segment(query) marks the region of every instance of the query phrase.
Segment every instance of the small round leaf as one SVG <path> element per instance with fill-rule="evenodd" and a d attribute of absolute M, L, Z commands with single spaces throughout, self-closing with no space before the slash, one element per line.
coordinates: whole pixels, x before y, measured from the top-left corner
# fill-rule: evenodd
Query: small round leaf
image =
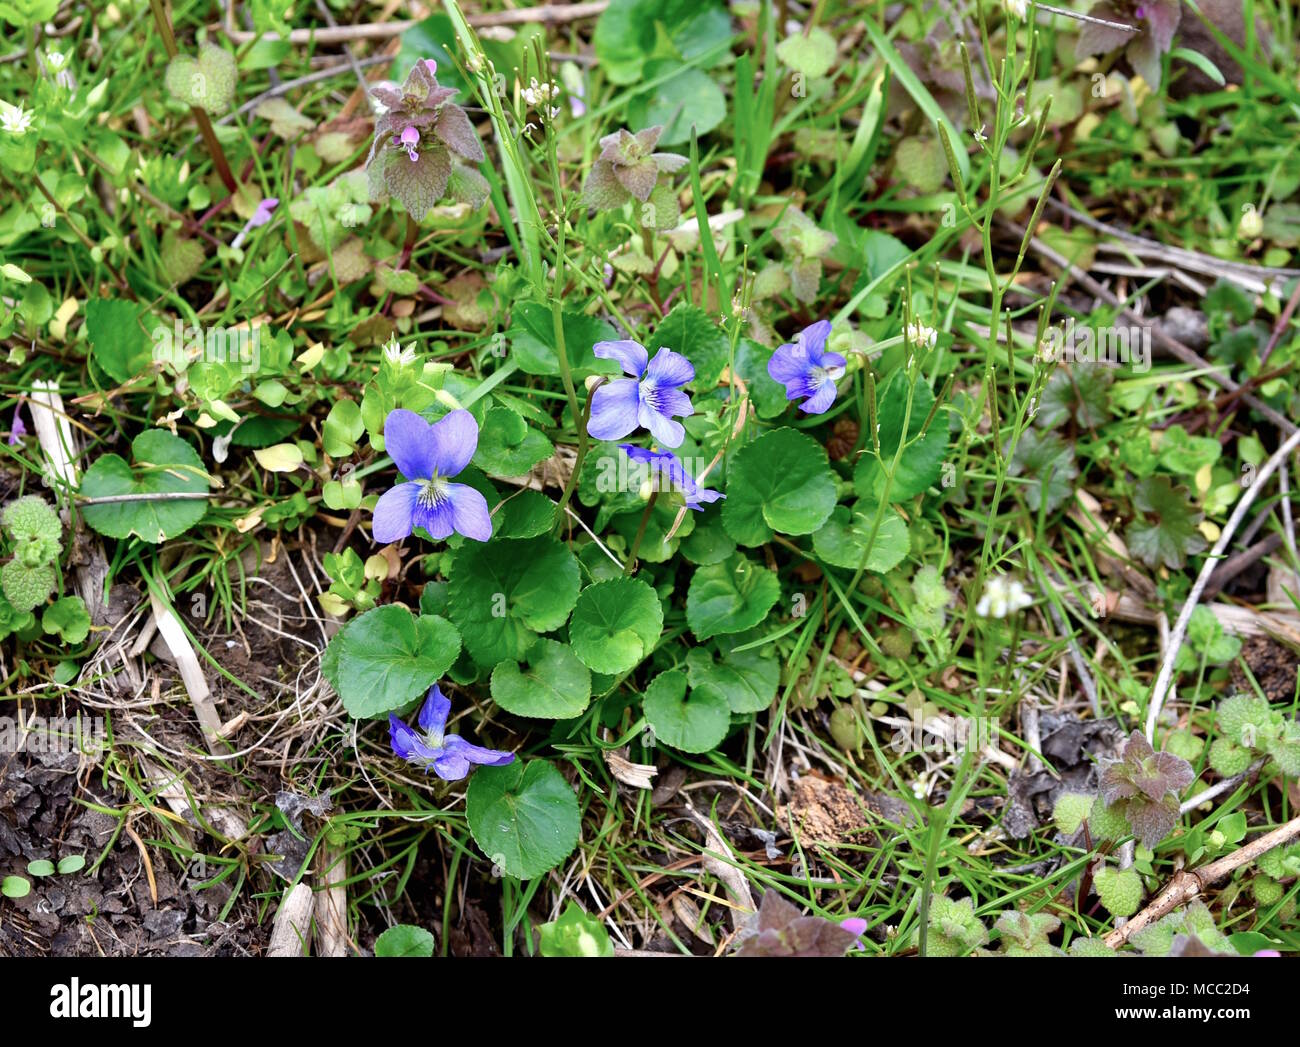
<path fill-rule="evenodd" d="M 481 767 L 472 775 L 466 797 L 466 815 L 471 833 L 481 850 L 507 874 L 524 880 L 535 877 L 555 867 L 573 852 L 579 839 L 581 823 L 576 795 L 561 773 L 547 761 L 534 760 L 525 763 L 520 761 L 501 767 Z"/>
<path fill-rule="evenodd" d="M 599 673 L 614 675 L 628 672 L 652 651 L 658 642 L 663 624 L 662 607 L 653 589 L 638 579 L 620 578 L 588 586 L 579 596 L 570 627 L 570 639 L 574 651 L 588 667 Z"/>
<path fill-rule="evenodd" d="M 685 752 L 700 753 L 710 751 L 724 739 L 730 726 L 730 711 L 726 699 L 716 691 L 709 689 L 692 690 L 687 696 L 688 676 L 678 670 L 671 670 L 658 674 L 647 688 L 643 697 L 643 709 L 658 741 Z"/>
<path fill-rule="evenodd" d="M 790 428 L 781 428 L 770 432 L 739 450 L 728 473 L 727 497 L 722 509 L 722 519 L 727 532 L 742 546 L 759 546 L 771 540 L 774 531 L 790 535 L 810 534 L 818 529 L 830 515 L 836 503 L 836 479 L 829 467 L 825 449 L 809 436 Z"/>
<path fill-rule="evenodd" d="M 591 693 L 591 675 L 589 670 L 567 646 L 551 639 L 540 639 L 530 651 L 525 664 L 513 661 L 500 662 L 491 675 L 491 694 L 499 706 L 516 715 L 547 719 L 567 719 L 581 714 L 588 706 Z"/>

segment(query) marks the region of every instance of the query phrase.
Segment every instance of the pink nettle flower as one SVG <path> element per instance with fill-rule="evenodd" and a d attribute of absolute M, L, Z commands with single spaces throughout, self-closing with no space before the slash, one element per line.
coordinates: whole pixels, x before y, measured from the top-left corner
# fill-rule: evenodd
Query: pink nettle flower
<path fill-rule="evenodd" d="M 486 159 L 481 144 L 465 111 L 450 101 L 457 91 L 437 84 L 435 61 L 427 59 L 416 62 L 400 88 L 380 85 L 372 89 L 373 96 L 386 110 L 376 121 L 374 141 L 366 164 L 371 198 L 377 200 L 389 194 L 399 199 L 413 219 L 418 221 L 447 194 L 477 206 L 487 197 L 487 184 L 472 166 Z"/>

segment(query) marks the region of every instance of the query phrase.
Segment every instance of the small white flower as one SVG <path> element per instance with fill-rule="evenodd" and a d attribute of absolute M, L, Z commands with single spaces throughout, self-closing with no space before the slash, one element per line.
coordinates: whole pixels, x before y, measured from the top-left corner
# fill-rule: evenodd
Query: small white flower
<path fill-rule="evenodd" d="M 16 107 L 4 102 L 0 102 L 0 127 L 6 132 L 21 137 L 32 125 L 34 113 L 24 110 L 21 103 Z"/>
<path fill-rule="evenodd" d="M 398 368 L 404 367 L 414 363 L 416 356 L 413 344 L 404 350 L 394 335 L 383 347 L 384 357 L 389 363 Z"/>
<path fill-rule="evenodd" d="M 937 341 L 937 331 L 918 321 L 907 324 L 907 333 L 908 341 L 915 347 L 928 350 L 933 348 Z"/>
<path fill-rule="evenodd" d="M 524 88 L 521 92 L 521 97 L 530 106 L 549 110 L 549 103 L 559 95 L 558 85 L 553 82 L 539 84 L 536 78 L 531 78 L 529 86 Z"/>
<path fill-rule="evenodd" d="M 1028 0 L 1003 0 L 1003 5 L 1007 13 L 1012 16 L 1021 21 L 1025 20 L 1029 5 Z"/>
<path fill-rule="evenodd" d="M 63 53 L 56 51 L 47 51 L 45 54 L 45 62 L 50 71 L 57 73 L 65 66 L 67 59 Z"/>
<path fill-rule="evenodd" d="M 1033 600 L 1020 581 L 1000 575 L 988 580 L 976 607 L 976 614 L 982 617 L 1005 618 L 1008 614 L 1017 612 L 1032 604 Z"/>
<path fill-rule="evenodd" d="M 988 137 L 985 133 L 985 125 L 981 124 L 979 128 L 973 132 L 973 136 L 980 145 L 986 144 L 988 140 Z"/>

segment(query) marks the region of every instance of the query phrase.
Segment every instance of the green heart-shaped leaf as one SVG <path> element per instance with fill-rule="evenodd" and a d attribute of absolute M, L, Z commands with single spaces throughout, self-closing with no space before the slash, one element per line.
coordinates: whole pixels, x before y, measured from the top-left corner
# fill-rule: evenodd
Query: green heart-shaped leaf
<path fill-rule="evenodd" d="M 353 619 L 332 639 L 322 660 L 322 670 L 352 716 L 359 718 L 382 717 L 423 696 L 448 670 L 460 652 L 461 642 L 455 626 L 437 615 L 414 615 L 402 605 L 392 604 L 370 610 Z"/>
<path fill-rule="evenodd" d="M 910 540 L 906 524 L 896 510 L 888 508 L 872 540 L 876 507 L 868 503 L 859 502 L 851 512 L 847 506 L 837 505 L 827 522 L 813 536 L 813 545 L 818 556 L 829 565 L 852 570 L 863 568 L 880 573 L 890 570 L 906 556 L 910 548 Z"/>
<path fill-rule="evenodd" d="M 375 940 L 374 955 L 378 957 L 432 957 L 435 944 L 433 935 L 423 928 L 411 925 L 397 925 L 386 930 Z"/>
<path fill-rule="evenodd" d="M 237 73 L 235 58 L 230 53 L 215 45 L 203 45 L 198 57 L 178 54 L 169 63 L 165 76 L 165 88 L 179 102 L 218 115 L 228 110 L 235 94 Z"/>
<path fill-rule="evenodd" d="M 834 64 L 837 54 L 836 40 L 827 31 L 817 26 L 806 32 L 800 31 L 782 41 L 777 47 L 776 52 L 778 59 L 794 71 L 813 78 L 824 77 Z"/>
<path fill-rule="evenodd" d="M 729 338 L 709 314 L 699 307 L 679 302 L 660 322 L 656 328 L 652 343 L 647 348 L 652 357 L 659 347 L 667 347 L 686 357 L 694 367 L 697 374 L 693 383 L 696 389 L 707 390 L 715 386 L 723 370 L 729 363 L 731 351 Z"/>
<path fill-rule="evenodd" d="M 475 661 L 484 666 L 493 666 L 504 660 L 522 660 L 539 633 L 552 631 L 563 625 L 578 596 L 580 574 L 577 561 L 565 546 L 545 536 L 522 540 L 495 540 L 489 543 L 467 543 L 455 552 L 449 577 L 449 611 Z"/>
<path fill-rule="evenodd" d="M 535 877 L 553 868 L 572 853 L 578 842 L 581 827 L 579 807 L 574 791 L 558 770 L 548 762 L 537 760 L 527 762 L 517 761 L 503 767 L 480 767 L 471 778 L 466 797 L 466 818 L 473 837 L 484 853 L 507 874 L 524 880 Z"/>
<path fill-rule="evenodd" d="M 525 373 L 546 376 L 558 376 L 560 372 L 551 307 L 537 303 L 527 303 L 518 307 L 512 315 L 512 326 L 508 333 L 511 357 Z M 607 322 L 578 312 L 564 311 L 562 321 L 566 352 L 574 379 L 580 379 L 596 373 L 613 375 L 618 373 L 617 364 L 596 358 L 592 350 L 596 342 L 618 338 L 615 329 Z"/>
<path fill-rule="evenodd" d="M 942 415 L 936 416 L 922 437 L 921 432 L 936 399 L 929 386 L 919 379 L 914 382 L 910 412 L 907 407 L 909 380 L 901 370 L 896 372 L 877 394 L 880 456 L 886 467 L 892 467 L 902 437 L 905 415 L 907 426 L 907 444 L 898 463 L 888 497 L 891 502 L 901 501 L 922 493 L 939 479 L 948 439 L 947 426 Z M 868 443 L 868 451 L 860 457 L 854 476 L 854 485 L 859 495 L 877 502 L 882 498 L 885 484 L 885 473 Z"/>
<path fill-rule="evenodd" d="M 548 458 L 553 454 L 553 446 L 546 436 L 529 426 L 519 414 L 507 407 L 494 407 L 488 411 L 480 428 L 478 445 L 473 462 L 490 475 L 506 477 L 523 475 L 535 464 Z"/>
<path fill-rule="evenodd" d="M 174 493 L 205 493 L 208 488 L 207 476 L 198 455 L 186 441 L 162 430 L 155 429 L 139 434 L 132 443 L 132 465 L 115 454 L 105 455 L 94 462 L 82 479 L 80 493 L 87 498 Z M 135 535 L 147 542 L 158 543 L 181 534 L 202 519 L 207 509 L 206 500 L 195 499 L 127 501 L 85 506 L 83 514 L 87 524 L 100 533 L 117 539 Z"/>
<path fill-rule="evenodd" d="M 574 652 L 594 672 L 615 675 L 628 672 L 652 651 L 658 642 L 663 624 L 663 612 L 659 599 L 651 587 L 639 579 L 619 578 L 588 586 L 579 596 L 570 626 L 570 639 Z"/>
<path fill-rule="evenodd" d="M 554 524 L 556 504 L 540 491 L 524 489 L 505 500 L 493 515 L 494 535 L 502 539 L 513 538 L 518 539 L 534 537 L 548 533 Z"/>
<path fill-rule="evenodd" d="M 86 328 L 93 359 L 115 383 L 124 384 L 147 369 L 153 358 L 153 346 L 137 318 L 139 310 L 137 305 L 129 301 L 118 299 L 92 299 L 86 303 Z"/>
<path fill-rule="evenodd" d="M 658 674 L 648 687 L 643 697 L 643 709 L 657 740 L 673 748 L 692 753 L 706 752 L 717 746 L 725 737 L 730 725 L 730 710 L 726 700 L 721 694 L 709 689 L 693 690 L 687 695 L 688 676 L 678 670 L 671 670 Z"/>
<path fill-rule="evenodd" d="M 809 436 L 790 428 L 781 428 L 770 432 L 742 448 L 736 455 L 728 472 L 727 497 L 722 509 L 723 523 L 728 533 L 742 546 L 759 546 L 770 540 L 774 531 L 790 535 L 803 535 L 816 531 L 830 515 L 836 501 L 835 477 L 829 467 L 825 449 Z"/>
<path fill-rule="evenodd" d="M 780 664 L 771 646 L 727 653 L 720 661 L 715 661 L 705 648 L 692 648 L 687 657 L 687 669 L 690 685 L 694 693 L 707 692 L 716 693 L 724 699 L 732 713 L 743 714 L 758 712 L 768 708 L 775 697 L 780 678 Z"/>
<path fill-rule="evenodd" d="M 548 719 L 566 719 L 579 715 L 587 708 L 591 693 L 591 672 L 566 645 L 550 639 L 542 639 L 533 645 L 525 664 L 513 661 L 503 661 L 496 666 L 491 678 L 491 694 L 499 706 L 516 715 Z"/>
<path fill-rule="evenodd" d="M 696 568 L 687 595 L 686 609 L 687 621 L 697 639 L 702 641 L 717 634 L 741 632 L 760 624 L 780 597 L 780 584 L 775 574 L 737 553 L 722 562 Z"/>

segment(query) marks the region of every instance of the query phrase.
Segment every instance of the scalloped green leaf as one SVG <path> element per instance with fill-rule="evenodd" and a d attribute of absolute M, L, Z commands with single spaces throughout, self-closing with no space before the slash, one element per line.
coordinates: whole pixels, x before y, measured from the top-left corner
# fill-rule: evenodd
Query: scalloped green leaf
<path fill-rule="evenodd" d="M 659 323 L 647 349 L 651 358 L 661 346 L 671 349 L 686 357 L 695 368 L 696 374 L 693 384 L 696 389 L 707 390 L 715 386 L 730 357 L 730 342 L 728 337 L 711 316 L 699 307 L 685 303 L 678 303 Z"/>
<path fill-rule="evenodd" d="M 370 610 L 353 619 L 332 639 L 322 662 L 322 670 L 352 716 L 359 718 L 381 717 L 421 697 L 445 674 L 459 655 L 462 640 L 455 627 L 445 619 L 434 615 L 414 615 L 402 605 L 390 604 Z"/>
<path fill-rule="evenodd" d="M 75 645 L 83 642 L 89 634 L 91 625 L 91 618 L 81 597 L 73 595 L 58 599 L 43 612 L 42 619 L 42 628 L 46 634 L 58 635 L 63 643 Z"/>
<path fill-rule="evenodd" d="M 776 50 L 777 58 L 795 72 L 814 78 L 824 77 L 834 65 L 837 55 L 836 41 L 830 33 L 818 26 L 806 32 L 799 31 L 781 41 Z"/>
<path fill-rule="evenodd" d="M 670 670 L 657 675 L 647 688 L 643 697 L 643 710 L 657 741 L 684 752 L 701 753 L 710 751 L 724 739 L 730 726 L 730 710 L 725 698 L 712 689 L 691 690 L 688 696 L 688 675 L 678 670 Z"/>
<path fill-rule="evenodd" d="M 580 811 L 574 790 L 555 766 L 542 760 L 518 761 L 502 767 L 479 767 L 471 777 L 466 796 L 466 816 L 470 831 L 482 852 L 507 874 L 524 880 L 543 874 L 567 858 L 577 846 L 581 828 Z"/>
<path fill-rule="evenodd" d="M 432 957 L 435 945 L 434 937 L 428 930 L 417 926 L 401 924 L 389 928 L 379 935 L 375 941 L 374 950 L 375 957 Z"/>
<path fill-rule="evenodd" d="M 90 343 L 92 358 L 115 383 L 124 384 L 148 368 L 153 358 L 153 345 L 137 318 L 140 308 L 138 304 L 124 299 L 90 299 L 85 306 L 87 336 Z"/>
<path fill-rule="evenodd" d="M 721 562 L 731 555 L 736 549 L 735 541 L 725 532 L 719 512 L 698 514 L 701 518 L 691 533 L 683 538 L 680 545 L 682 555 L 687 561 L 697 565 L 707 565 Z"/>
<path fill-rule="evenodd" d="M 460 630 L 467 650 L 480 665 L 493 666 L 504 660 L 522 660 L 539 635 L 562 627 L 578 596 L 580 577 L 578 562 L 564 545 L 545 536 L 518 540 L 497 540 L 487 543 L 467 543 L 453 554 L 448 587 L 450 617 Z"/>
<path fill-rule="evenodd" d="M 937 414 L 922 437 L 921 432 L 936 398 L 926 382 L 918 378 L 913 384 L 912 403 L 909 415 L 907 405 L 909 380 L 901 370 L 895 372 L 877 393 L 880 457 L 885 466 L 892 466 L 902 437 L 905 418 L 907 426 L 907 442 L 888 493 L 890 502 L 903 501 L 924 492 L 939 479 L 949 439 L 944 416 Z M 886 476 L 868 441 L 868 450 L 860 457 L 854 473 L 854 484 L 859 496 L 878 502 L 883 495 Z"/>
<path fill-rule="evenodd" d="M 727 10 L 713 0 L 613 0 L 597 21 L 593 39 L 594 50 L 600 65 L 614 84 L 631 85 L 644 78 L 644 65 L 662 48 L 661 38 L 680 58 L 688 60 L 716 48 L 731 37 L 730 17 Z"/>
<path fill-rule="evenodd" d="M 1131 551 L 1150 567 L 1154 568 L 1162 564 L 1172 570 L 1182 570 L 1188 556 L 1204 551 L 1208 544 L 1197 527 L 1204 514 L 1194 507 L 1183 488 L 1174 486 L 1167 476 L 1153 475 L 1139 480 L 1132 501 L 1140 514 L 1128 528 L 1125 535 Z"/>
<path fill-rule="evenodd" d="M 158 428 L 138 434 L 131 446 L 133 465 L 116 454 L 103 455 L 93 463 L 82 479 L 80 493 L 87 498 L 172 493 L 206 493 L 208 489 L 207 475 L 197 454 L 188 442 Z M 158 543 L 177 536 L 199 522 L 207 511 L 206 499 L 197 498 L 180 500 L 131 501 L 84 506 L 83 513 L 86 523 L 99 533 L 118 539 L 134 535 L 150 543 Z"/>
<path fill-rule="evenodd" d="M 775 532 L 791 535 L 810 534 L 822 526 L 830 515 L 836 503 L 836 484 L 824 448 L 809 436 L 790 428 L 781 428 L 767 433 L 738 451 L 728 472 L 726 497 L 721 510 L 726 531 L 739 545 L 756 546 L 769 541 Z"/>
<path fill-rule="evenodd" d="M 591 672 L 567 645 L 548 639 L 542 639 L 533 645 L 524 662 L 504 661 L 497 665 L 491 676 L 491 694 L 497 704 L 507 711 L 520 716 L 547 719 L 569 719 L 582 713 L 589 705 L 591 693 Z"/>
<path fill-rule="evenodd" d="M 763 620 L 780 597 L 780 584 L 775 573 L 736 553 L 723 562 L 698 567 L 694 573 L 687 593 L 686 612 L 688 624 L 699 641 L 721 634 L 742 632 L 755 626 Z"/>
<path fill-rule="evenodd" d="M 533 465 L 550 457 L 555 452 L 551 442 L 544 434 L 529 426 L 519 414 L 507 407 L 494 407 L 488 411 L 480 428 L 479 440 L 473 463 L 490 475 L 503 477 L 518 476 L 528 472 Z"/>
<path fill-rule="evenodd" d="M 523 489 L 505 500 L 493 515 L 494 536 L 501 539 L 524 539 L 546 534 L 551 530 L 555 520 L 556 504 L 542 492 L 529 489 Z"/>
<path fill-rule="evenodd" d="M 687 657 L 687 672 L 692 691 L 716 693 L 724 699 L 733 714 L 748 714 L 762 711 L 770 707 L 775 698 L 780 678 L 780 663 L 772 646 L 725 653 L 721 660 L 715 660 L 704 648 L 692 648 Z"/>
<path fill-rule="evenodd" d="M 866 511 L 837 504 L 828 520 L 813 536 L 814 549 L 820 558 L 833 566 L 853 570 L 863 567 L 878 573 L 887 572 L 900 563 L 910 550 L 910 539 L 906 524 L 896 510 L 888 508 L 872 540 L 876 507 L 868 505 Z"/>
<path fill-rule="evenodd" d="M 515 308 L 508 336 L 512 360 L 527 374 L 543 376 L 558 376 L 560 372 L 551 307 L 537 303 L 526 303 Z M 562 319 L 566 353 L 574 379 L 581 379 L 592 374 L 618 374 L 617 365 L 597 358 L 592 351 L 595 342 L 619 338 L 612 325 L 598 318 L 565 310 Z"/>
<path fill-rule="evenodd" d="M 649 62 L 644 70 L 647 81 L 660 81 L 654 88 L 634 96 L 629 106 L 629 116 L 633 127 L 660 126 L 664 129 L 659 141 L 660 148 L 689 142 L 693 128 L 700 137 L 713 130 L 725 119 L 727 112 L 726 97 L 716 80 L 697 68 L 692 68 L 674 59 Z"/>
<path fill-rule="evenodd" d="M 1140 905 L 1143 893 L 1142 882 L 1137 872 L 1131 868 L 1120 870 L 1108 866 L 1099 871 L 1094 880 L 1094 888 L 1103 905 L 1113 917 L 1129 917 L 1136 913 Z"/>
<path fill-rule="evenodd" d="M 588 586 L 579 595 L 570 626 L 570 641 L 575 653 L 593 672 L 616 675 L 628 672 L 653 651 L 658 642 L 663 627 L 663 611 L 658 597 L 650 586 L 638 579 L 618 578 Z"/>

